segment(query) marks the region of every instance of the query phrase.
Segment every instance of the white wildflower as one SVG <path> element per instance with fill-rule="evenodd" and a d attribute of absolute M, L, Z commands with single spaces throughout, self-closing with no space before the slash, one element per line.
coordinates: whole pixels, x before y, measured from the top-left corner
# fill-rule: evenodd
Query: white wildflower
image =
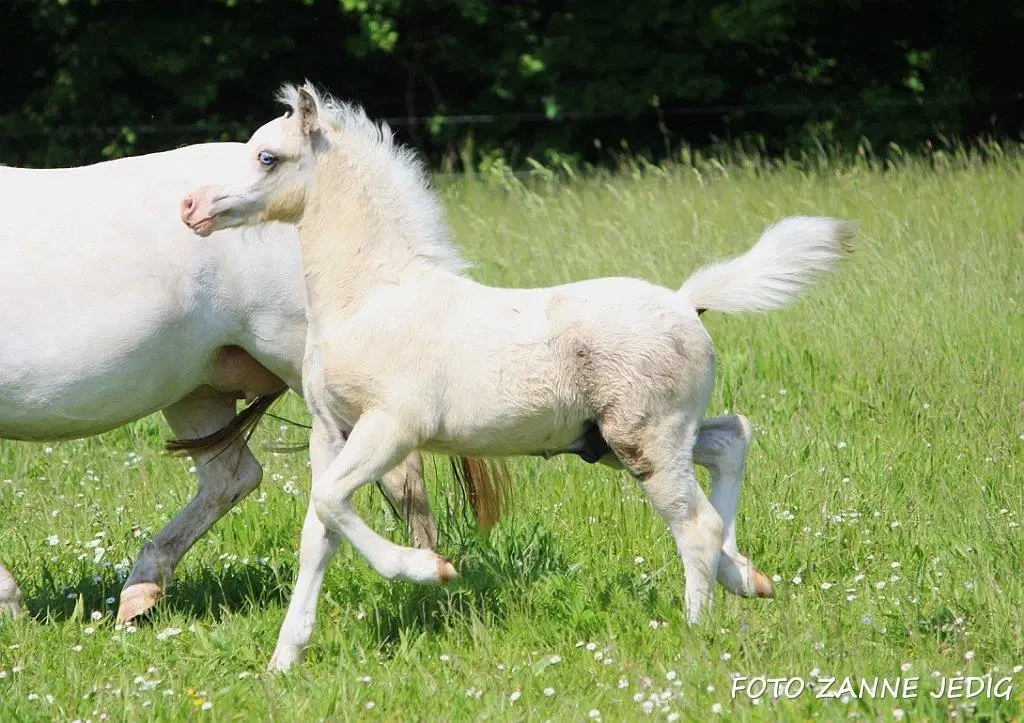
<path fill-rule="evenodd" d="M 159 642 L 167 639 L 178 635 L 183 631 L 179 628 L 168 627 L 161 631 L 162 632 L 157 633 L 156 638 Z"/>

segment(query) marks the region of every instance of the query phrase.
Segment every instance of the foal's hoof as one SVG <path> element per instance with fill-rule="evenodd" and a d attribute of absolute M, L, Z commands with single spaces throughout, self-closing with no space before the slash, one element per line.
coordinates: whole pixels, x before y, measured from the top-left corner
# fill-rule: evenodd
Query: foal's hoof
<path fill-rule="evenodd" d="M 761 571 L 756 570 L 754 580 L 754 588 L 755 596 L 759 598 L 774 598 L 775 594 L 774 587 L 770 579 Z"/>
<path fill-rule="evenodd" d="M 134 584 L 124 589 L 121 594 L 117 617 L 118 621 L 123 623 L 130 621 L 143 615 L 153 608 L 162 596 L 162 589 L 159 585 L 149 582 L 143 582 Z"/>
<path fill-rule="evenodd" d="M 447 583 L 455 580 L 459 578 L 459 574 L 453 564 L 448 560 L 438 554 L 438 578 L 441 583 Z"/>
<path fill-rule="evenodd" d="M 301 652 L 297 649 L 293 650 L 275 650 L 273 656 L 269 662 L 267 669 L 269 673 L 278 673 L 282 674 L 288 672 L 296 663 L 301 662 Z"/>
<path fill-rule="evenodd" d="M 22 611 L 20 599 L 10 598 L 12 599 L 0 599 L 0 618 L 7 617 L 15 618 L 19 617 Z"/>

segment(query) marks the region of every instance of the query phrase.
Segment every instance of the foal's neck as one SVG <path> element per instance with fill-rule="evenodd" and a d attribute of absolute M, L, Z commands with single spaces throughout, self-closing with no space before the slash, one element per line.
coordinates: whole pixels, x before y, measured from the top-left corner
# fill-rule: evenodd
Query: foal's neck
<path fill-rule="evenodd" d="M 396 284 L 416 269 L 409 269 L 416 260 L 407 242 L 381 202 L 381 192 L 335 154 L 329 154 L 317 164 L 315 183 L 299 228 L 300 241 L 309 308 L 312 314 L 350 315 L 358 308 L 362 299 L 381 286 Z"/>

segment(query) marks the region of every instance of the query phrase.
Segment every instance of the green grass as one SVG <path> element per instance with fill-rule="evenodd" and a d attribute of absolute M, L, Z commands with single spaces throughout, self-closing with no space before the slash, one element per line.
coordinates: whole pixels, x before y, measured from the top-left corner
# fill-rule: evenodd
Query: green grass
<path fill-rule="evenodd" d="M 986 163 L 959 152 L 895 164 L 820 162 L 811 170 L 741 159 L 722 165 L 705 160 L 583 179 L 484 183 L 445 188 L 454 227 L 482 282 L 521 286 L 545 285 L 602 275 L 636 275 L 676 287 L 699 263 L 747 249 L 766 224 L 792 213 L 830 214 L 860 222 L 859 251 L 848 264 L 791 309 L 762 316 L 704 316 L 721 355 L 716 392 L 707 414 L 741 410 L 757 425 L 739 517 L 739 544 L 763 570 L 780 575 L 775 601 L 739 600 L 719 591 L 708 623 L 688 629 L 682 611 L 683 573 L 669 535 L 632 479 L 570 459 L 512 461 L 518 510 L 487 537 L 468 526 L 440 460 L 427 460 L 445 553 L 458 559 L 465 580 L 445 590 L 386 583 L 344 545 L 328 572 L 314 644 L 305 663 L 285 677 L 264 674 L 295 574 L 297 537 L 308 493 L 307 457 L 257 451 L 267 467 L 263 486 L 199 543 L 178 568 L 177 583 L 151 620 L 136 631 L 116 630 L 111 618 L 122 576 L 143 542 L 188 500 L 195 485 L 187 462 L 161 455 L 165 424 L 155 417 L 98 438 L 54 445 L 0 442 L 0 554 L 24 587 L 32 616 L 0 624 L 0 719 L 272 719 L 583 720 L 595 709 L 605 721 L 643 718 L 649 700 L 653 718 L 709 719 L 715 712 L 741 719 L 889 719 L 898 707 L 911 719 L 938 719 L 950 713 L 1020 719 L 1024 705 L 1024 645 L 1024 230 L 1024 156 L 1014 149 Z M 732 673 L 748 676 L 921 676 L 917 699 L 822 700 L 807 692 L 792 701 L 731 699 Z M 1014 677 L 1011 698 L 933 699 L 934 673 Z M 370 524 L 399 540 L 404 534 L 375 494 L 359 494 Z M 257 440 L 301 440 L 302 432 L 267 421 Z M 294 396 L 283 408 L 292 417 L 307 418 Z"/>

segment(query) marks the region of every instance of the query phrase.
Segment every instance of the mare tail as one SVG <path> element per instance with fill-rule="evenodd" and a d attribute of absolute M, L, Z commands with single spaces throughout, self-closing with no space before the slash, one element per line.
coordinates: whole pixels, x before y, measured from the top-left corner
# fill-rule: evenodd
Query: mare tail
<path fill-rule="evenodd" d="M 684 283 L 678 293 L 700 313 L 709 310 L 731 313 L 767 311 L 784 306 L 793 300 L 822 274 L 832 269 L 845 253 L 853 252 L 852 240 L 857 228 L 852 223 L 825 217 L 789 217 L 766 230 L 756 244 L 744 254 L 730 260 L 709 265 L 695 272 Z"/>
<path fill-rule="evenodd" d="M 246 442 L 250 439 L 262 417 L 267 413 L 272 405 L 287 391 L 287 387 L 271 394 L 259 396 L 249 404 L 227 424 L 219 430 L 199 438 L 171 440 L 165 443 L 165 451 L 179 455 L 221 449 L 222 451 L 244 435 Z"/>

